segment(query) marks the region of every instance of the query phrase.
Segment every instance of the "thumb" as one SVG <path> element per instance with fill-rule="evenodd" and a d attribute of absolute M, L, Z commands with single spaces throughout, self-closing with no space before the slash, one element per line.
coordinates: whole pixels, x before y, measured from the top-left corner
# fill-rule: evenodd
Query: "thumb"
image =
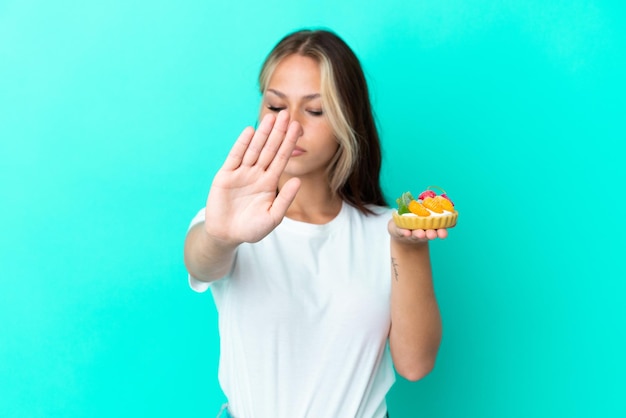
<path fill-rule="evenodd" d="M 293 201 L 301 185 L 300 179 L 295 177 L 290 179 L 283 185 L 269 210 L 272 218 L 276 220 L 277 225 L 284 217 L 288 208 Z"/>

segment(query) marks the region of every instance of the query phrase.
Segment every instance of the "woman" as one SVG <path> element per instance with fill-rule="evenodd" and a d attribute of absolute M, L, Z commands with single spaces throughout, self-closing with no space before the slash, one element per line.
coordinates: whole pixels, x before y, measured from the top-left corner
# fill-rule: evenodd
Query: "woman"
<path fill-rule="evenodd" d="M 396 227 L 385 204 L 379 182 L 381 159 L 380 146 L 363 71 L 353 51 L 332 32 L 302 30 L 284 37 L 267 57 L 260 75 L 261 102 L 260 123 L 256 130 L 249 127 L 242 132 L 213 181 L 205 207 L 192 222 L 185 244 L 185 260 L 192 288 L 198 291 L 211 289 L 219 314 L 220 348 L 219 381 L 228 400 L 228 414 L 240 418 L 358 417 L 381 418 L 387 415 L 385 396 L 394 381 L 393 369 L 409 380 L 419 380 L 433 368 L 441 337 L 441 321 L 433 289 L 428 240 L 447 237 L 447 230 L 404 230 Z"/>

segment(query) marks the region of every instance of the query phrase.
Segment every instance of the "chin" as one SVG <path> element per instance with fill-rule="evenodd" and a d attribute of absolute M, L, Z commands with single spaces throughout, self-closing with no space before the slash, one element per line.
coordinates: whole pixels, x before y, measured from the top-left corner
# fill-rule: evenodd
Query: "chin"
<path fill-rule="evenodd" d="M 311 167 L 304 164 L 299 164 L 295 162 L 290 161 L 287 166 L 283 172 L 283 175 L 290 177 L 322 177 L 327 180 L 326 167 Z"/>

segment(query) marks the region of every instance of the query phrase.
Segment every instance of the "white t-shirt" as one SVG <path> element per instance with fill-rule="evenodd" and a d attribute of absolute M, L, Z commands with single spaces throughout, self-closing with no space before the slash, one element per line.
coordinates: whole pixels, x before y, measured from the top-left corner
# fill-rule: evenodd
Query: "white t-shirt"
<path fill-rule="evenodd" d="M 387 342 L 390 326 L 390 297 L 391 287 L 390 238 L 386 227 L 391 214 L 388 208 L 372 207 L 378 215 L 365 215 L 345 202 L 338 216 L 325 225 L 308 224 L 285 218 L 275 230 L 258 243 L 239 245 L 233 268 L 227 276 L 210 284 L 189 277 L 191 287 L 199 293 L 211 289 L 219 315 L 220 349 L 219 381 L 229 403 L 229 410 L 237 418 L 320 418 L 325 417 L 354 418 L 383 418 L 386 412 L 385 396 L 396 379 Z M 192 224 L 204 221 L 204 209 L 193 219 Z"/>

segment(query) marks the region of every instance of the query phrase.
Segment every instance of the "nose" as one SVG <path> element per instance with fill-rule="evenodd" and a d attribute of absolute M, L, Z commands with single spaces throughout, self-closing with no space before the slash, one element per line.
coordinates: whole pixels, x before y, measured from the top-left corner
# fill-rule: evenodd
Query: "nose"
<path fill-rule="evenodd" d="M 303 136 L 304 130 L 302 124 L 297 121 L 294 122 L 297 124 L 298 134 L 298 139 Z"/>
<path fill-rule="evenodd" d="M 305 124 L 303 124 L 305 118 L 304 117 L 301 112 L 298 112 L 297 110 L 293 110 L 289 112 L 289 117 L 290 123 L 293 122 L 298 122 L 301 127 Z"/>

